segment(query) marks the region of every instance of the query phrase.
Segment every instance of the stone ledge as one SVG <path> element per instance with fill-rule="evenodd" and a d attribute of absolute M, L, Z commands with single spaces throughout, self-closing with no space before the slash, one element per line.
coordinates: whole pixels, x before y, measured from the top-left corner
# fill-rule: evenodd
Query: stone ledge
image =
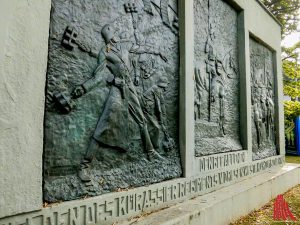
<path fill-rule="evenodd" d="M 256 209 L 258 209 L 275 197 L 300 183 L 300 165 L 294 164 L 285 164 L 285 166 L 281 168 L 275 168 L 246 180 L 237 183 L 219 190 L 176 205 L 171 207 L 151 214 L 147 216 L 128 221 L 117 223 L 119 225 L 127 225 L 131 224 L 140 225 L 207 225 L 224 225 L 234 221 L 240 217 L 247 214 Z"/>
<path fill-rule="evenodd" d="M 152 185 L 124 191 L 111 193 L 91 198 L 49 205 L 37 211 L 0 219 L 0 225 L 12 225 L 16 224 L 23 225 L 59 225 L 64 224 L 73 225 L 112 224 L 117 221 L 121 221 L 151 212 L 157 211 L 205 194 L 210 193 L 219 189 L 233 184 L 242 180 L 249 179 L 257 174 L 261 174 L 273 168 L 278 168 L 284 165 L 284 156 L 278 156 L 253 162 L 249 165 L 239 164 L 241 165 L 230 165 L 226 170 L 209 166 L 210 171 L 202 172 L 198 177 L 183 178 L 167 181 Z M 266 176 L 265 180 L 270 179 Z"/>

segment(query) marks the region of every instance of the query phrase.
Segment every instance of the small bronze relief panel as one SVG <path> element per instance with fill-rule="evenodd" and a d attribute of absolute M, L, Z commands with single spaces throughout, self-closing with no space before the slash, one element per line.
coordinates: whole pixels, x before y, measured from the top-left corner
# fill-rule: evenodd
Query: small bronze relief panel
<path fill-rule="evenodd" d="M 195 61 L 195 101 L 194 105 L 195 133 L 195 152 L 196 156 L 202 156 L 219 153 L 241 150 L 242 148 L 240 141 L 239 122 L 239 78 L 238 57 L 237 34 L 237 11 L 224 1 L 216 0 L 194 0 L 194 13 L 195 45 L 194 49 Z"/>
<path fill-rule="evenodd" d="M 75 0 L 71 1 L 59 0 L 52 0 L 46 97 L 44 164 L 44 200 L 50 202 L 71 200 L 89 196 L 94 196 L 110 192 L 124 190 L 179 177 L 182 173 L 179 154 L 178 139 L 178 125 L 179 83 L 178 16 L 176 0 L 138 0 L 134 1 L 124 0 Z"/>
<path fill-rule="evenodd" d="M 257 160 L 276 155 L 276 139 L 275 116 L 275 83 L 274 85 L 275 79 L 273 57 L 273 52 L 263 45 L 251 38 L 250 41 L 251 67 L 251 93 L 252 115 L 252 133 L 253 155 L 253 160 Z"/>

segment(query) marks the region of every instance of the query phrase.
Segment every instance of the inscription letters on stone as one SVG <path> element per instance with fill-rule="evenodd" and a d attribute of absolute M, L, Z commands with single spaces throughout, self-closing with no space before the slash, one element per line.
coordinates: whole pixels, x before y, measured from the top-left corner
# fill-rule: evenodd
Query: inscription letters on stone
<path fill-rule="evenodd" d="M 35 212 L 25 217 L 23 221 L 16 222 L 13 218 L 9 218 L 0 225 L 7 225 L 22 224 L 29 225 L 36 224 L 55 225 L 66 224 L 70 225 L 79 224 L 93 224 L 102 221 L 115 221 L 116 219 L 132 215 L 136 215 L 144 211 L 156 209 L 170 203 L 180 201 L 213 191 L 223 185 L 227 185 L 236 182 L 244 177 L 254 175 L 260 172 L 265 171 L 275 166 L 283 165 L 284 161 L 284 157 L 277 157 L 279 158 L 266 159 L 220 171 L 214 172 L 210 174 L 192 178 L 183 178 L 172 181 L 168 181 L 164 183 L 142 188 L 141 190 L 129 190 L 125 192 L 121 192 L 110 194 L 103 196 L 97 200 L 92 198 L 83 200 L 76 206 L 70 206 L 64 205 L 61 210 L 59 204 L 50 208 L 46 208 L 41 212 Z"/>

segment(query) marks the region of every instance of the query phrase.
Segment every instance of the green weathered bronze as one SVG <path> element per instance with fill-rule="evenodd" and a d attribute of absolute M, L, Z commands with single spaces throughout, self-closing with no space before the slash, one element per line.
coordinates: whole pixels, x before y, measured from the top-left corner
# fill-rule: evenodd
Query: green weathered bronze
<path fill-rule="evenodd" d="M 44 196 L 46 201 L 70 200 L 154 183 L 181 176 L 181 170 L 178 145 L 178 65 L 179 61 L 178 46 L 178 23 L 176 1 L 137 1 L 133 3 L 128 1 L 106 0 L 102 1 L 78 0 L 67 2 L 60 0 L 53 0 L 52 7 L 50 36 L 49 63 L 47 78 L 47 96 L 45 120 L 44 187 Z"/>

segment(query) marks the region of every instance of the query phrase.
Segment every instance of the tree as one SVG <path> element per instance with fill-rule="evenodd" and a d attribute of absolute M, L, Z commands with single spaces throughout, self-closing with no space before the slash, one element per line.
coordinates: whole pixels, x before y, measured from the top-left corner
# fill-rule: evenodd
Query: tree
<path fill-rule="evenodd" d="M 300 115 L 300 102 L 294 100 L 300 97 L 300 59 L 299 55 L 300 49 L 300 41 L 291 47 L 282 47 L 282 60 L 284 80 L 284 94 L 291 97 L 292 101 L 284 101 L 285 113 L 285 123 L 287 126 L 292 122 L 295 117 Z M 282 29 L 282 37 L 297 31 L 297 27 L 299 23 L 300 0 L 261 0 L 265 5 L 273 14 L 283 26 Z"/>
<path fill-rule="evenodd" d="M 282 63 L 283 67 L 284 79 L 284 94 L 291 97 L 293 99 L 295 99 L 300 96 L 300 70 L 299 57 L 299 53 L 300 41 L 293 46 L 288 48 L 287 47 L 283 47 L 283 52 L 282 56 L 283 60 Z"/>
<path fill-rule="evenodd" d="M 273 14 L 283 26 L 282 34 L 285 36 L 297 30 L 297 26 L 299 22 L 299 15 L 298 17 L 300 5 L 300 0 L 261 0 L 264 4 Z"/>
<path fill-rule="evenodd" d="M 296 101 L 297 102 L 289 101 L 285 101 L 284 105 L 285 109 L 285 122 L 293 121 L 295 117 L 300 115 L 300 102 Z"/>
<path fill-rule="evenodd" d="M 285 48 L 285 50 L 283 53 L 283 59 L 282 66 L 283 64 L 284 86 L 284 94 L 291 97 L 292 101 L 286 101 L 284 102 L 285 112 L 285 121 L 286 125 L 290 124 L 290 122 L 292 122 L 296 116 L 300 116 L 300 102 L 298 101 L 300 96 L 300 75 L 299 52 L 299 45 L 297 48 L 298 42 L 296 45 L 290 48 Z"/>

